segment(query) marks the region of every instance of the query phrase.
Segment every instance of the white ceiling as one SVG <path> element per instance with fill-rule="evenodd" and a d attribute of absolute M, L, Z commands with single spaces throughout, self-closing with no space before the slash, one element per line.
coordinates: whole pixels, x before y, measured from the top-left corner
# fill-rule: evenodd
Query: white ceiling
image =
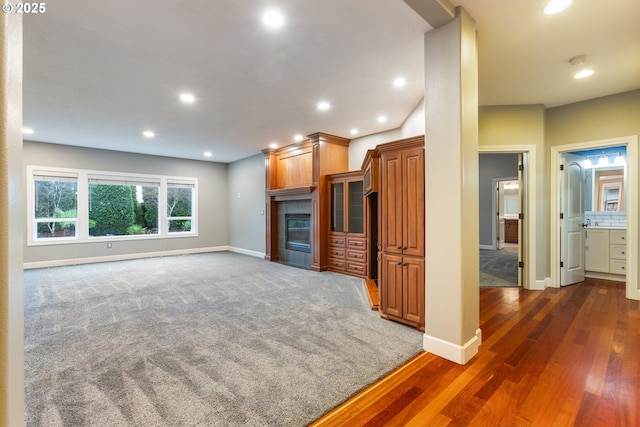
<path fill-rule="evenodd" d="M 293 135 L 324 132 L 350 138 L 349 129 L 357 127 L 360 136 L 399 127 L 423 97 L 423 34 L 432 28 L 402 0 L 271 0 L 162 2 L 147 0 L 72 1 L 48 2 L 44 15 L 24 15 L 24 125 L 36 131 L 25 139 L 56 143 L 221 162 L 230 162 L 256 154 L 273 142 L 283 145 L 293 144 Z M 542 104 L 551 107 L 640 88 L 640 0 L 575 0 L 568 10 L 553 16 L 542 15 L 545 0 L 453 0 L 454 5 L 462 5 L 478 22 L 480 105 Z M 576 55 L 588 54 L 587 64 L 597 72 L 587 80 L 573 80 L 575 69 L 567 60 Z M 260 15 L 271 5 L 285 13 L 285 26 L 277 31 L 266 29 Z M 177 95 L 187 89 L 198 97 L 194 105 L 181 104 Z M 322 113 L 315 108 L 318 101 L 329 100 L 333 109 Z M 399 90 L 391 85 L 395 76 L 405 76 L 407 85 Z M 140 133 L 147 128 L 154 131 L 157 137 L 145 140 Z M 382 113 L 389 117 L 384 125 L 375 120 Z M 205 160 L 203 151 L 213 151 L 213 156 Z"/>

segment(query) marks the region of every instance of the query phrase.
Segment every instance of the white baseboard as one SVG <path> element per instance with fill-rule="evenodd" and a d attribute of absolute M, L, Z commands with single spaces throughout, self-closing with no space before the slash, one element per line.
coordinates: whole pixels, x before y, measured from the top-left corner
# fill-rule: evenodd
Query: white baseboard
<path fill-rule="evenodd" d="M 533 284 L 529 289 L 532 290 L 543 290 L 550 286 L 550 278 L 548 277 L 542 280 L 536 280 Z"/>
<path fill-rule="evenodd" d="M 462 365 L 466 364 L 471 358 L 477 354 L 479 346 L 482 341 L 482 333 L 480 327 L 476 331 L 476 335 L 463 345 L 455 344 L 429 335 L 425 333 L 423 337 L 423 349 L 428 352 Z"/>
<path fill-rule="evenodd" d="M 264 259 L 266 254 L 264 253 L 246 249 L 233 247 L 230 247 L 230 251 L 251 256 Z"/>
<path fill-rule="evenodd" d="M 483 250 L 495 250 L 495 247 L 491 245 L 487 245 L 481 244 L 479 245 L 479 249 Z"/>
<path fill-rule="evenodd" d="M 24 269 L 30 269 L 54 267 L 94 263 L 107 262 L 158 257 L 202 253 L 222 251 L 230 251 L 233 249 L 228 246 L 220 246 L 214 247 L 174 250 L 154 252 L 136 253 L 97 257 L 79 258 L 33 262 L 26 262 L 22 265 Z"/>

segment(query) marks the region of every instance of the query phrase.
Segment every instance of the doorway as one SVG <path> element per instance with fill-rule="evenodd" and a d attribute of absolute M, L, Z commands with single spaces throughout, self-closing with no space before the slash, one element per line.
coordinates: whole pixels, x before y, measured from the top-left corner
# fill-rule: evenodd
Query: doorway
<path fill-rule="evenodd" d="M 627 298 L 640 300 L 640 291 L 637 284 L 638 230 L 638 136 L 625 137 L 565 145 L 551 148 L 551 180 L 550 208 L 551 226 L 550 258 L 551 268 L 551 287 L 559 287 L 571 282 L 567 277 L 567 265 L 572 268 L 581 263 L 584 271 L 589 271 L 589 250 L 606 249 L 617 251 L 627 259 L 621 263 L 616 254 L 600 254 L 596 257 L 600 262 L 606 257 L 606 275 L 618 267 L 626 280 L 626 290 Z M 570 218 L 579 225 L 581 231 L 566 221 L 567 202 L 578 207 L 577 197 L 569 197 L 567 186 L 571 179 L 567 172 L 567 164 L 572 162 L 582 166 L 573 168 L 574 173 L 582 168 L 581 180 L 587 191 L 582 190 L 580 200 L 583 218 Z M 614 163 L 620 149 L 614 148 L 615 156 L 606 153 L 611 147 L 626 147 L 626 165 L 624 169 L 622 182 L 588 165 L 609 157 L 610 163 Z M 615 223 L 621 230 L 623 224 L 626 231 L 609 231 Z M 577 242 L 575 236 L 582 236 L 583 244 L 571 245 L 572 241 Z M 567 158 L 578 153 L 578 158 Z M 598 211 L 599 206 L 603 206 L 605 211 Z M 600 166 L 605 169 L 615 166 Z M 595 154 L 589 154 L 590 150 L 595 150 Z M 584 210 L 585 206 L 592 210 Z M 596 243 L 590 244 L 589 240 Z M 622 242 L 616 242 L 616 238 Z"/>
<path fill-rule="evenodd" d="M 517 287 L 523 285 L 524 257 L 523 249 L 526 245 L 524 236 L 525 182 L 524 178 L 525 153 L 479 153 L 479 191 L 480 199 L 479 210 L 480 246 L 479 251 L 480 287 Z"/>

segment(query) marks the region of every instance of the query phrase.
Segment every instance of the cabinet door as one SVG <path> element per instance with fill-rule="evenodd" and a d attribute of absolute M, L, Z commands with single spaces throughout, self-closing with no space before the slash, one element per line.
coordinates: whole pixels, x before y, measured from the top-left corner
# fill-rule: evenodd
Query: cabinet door
<path fill-rule="evenodd" d="M 360 180 L 356 181 L 347 181 L 347 209 L 348 225 L 347 232 L 354 234 L 364 234 L 365 222 L 364 196 L 363 185 L 363 181 Z"/>
<path fill-rule="evenodd" d="M 403 175 L 401 157 L 399 153 L 384 153 L 382 159 L 382 163 L 383 167 L 381 181 L 382 190 L 381 205 L 381 240 L 383 252 L 391 253 L 402 254 L 403 242 L 403 194 L 404 190 L 402 184 Z"/>
<path fill-rule="evenodd" d="M 424 325 L 425 305 L 425 271 L 423 259 L 405 257 L 403 260 L 403 318 L 420 325 Z"/>
<path fill-rule="evenodd" d="M 403 202 L 404 209 L 402 234 L 403 236 L 403 253 L 406 255 L 417 256 L 424 256 L 425 238 L 425 230 L 424 225 L 425 221 L 424 208 L 425 201 L 424 190 L 425 183 L 424 170 L 424 152 L 422 148 L 404 151 L 402 155 L 403 168 L 402 171 L 402 186 L 398 188 L 404 197 Z"/>
<path fill-rule="evenodd" d="M 381 282 L 381 292 L 380 299 L 383 313 L 400 318 L 403 317 L 403 264 L 401 256 L 384 254 L 382 257 L 382 273 L 383 279 Z"/>
<path fill-rule="evenodd" d="M 609 242 L 609 230 L 603 229 L 592 229 L 586 228 L 585 247 L 585 270 L 597 272 L 609 272 L 609 251 L 610 247 Z"/>
<path fill-rule="evenodd" d="M 331 221 L 330 230 L 334 232 L 344 232 L 345 228 L 344 219 L 345 215 L 344 192 L 344 182 L 335 182 L 331 184 Z"/>

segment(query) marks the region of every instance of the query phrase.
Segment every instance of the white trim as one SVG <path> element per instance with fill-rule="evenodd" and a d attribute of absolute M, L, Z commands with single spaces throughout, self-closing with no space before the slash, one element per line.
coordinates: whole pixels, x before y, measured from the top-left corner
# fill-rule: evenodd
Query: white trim
<path fill-rule="evenodd" d="M 550 282 L 550 278 L 548 277 L 542 280 L 536 280 L 533 287 L 530 288 L 530 290 L 543 290 L 548 287 L 549 287 Z"/>
<path fill-rule="evenodd" d="M 495 246 L 489 245 L 481 245 L 483 244 L 479 245 L 479 249 L 490 250 L 494 250 L 496 249 Z"/>
<path fill-rule="evenodd" d="M 232 252 L 238 253 L 255 257 L 264 259 L 266 255 L 264 252 L 260 252 L 246 249 L 233 247 L 229 247 L 229 250 Z"/>
<path fill-rule="evenodd" d="M 560 288 L 560 276 L 560 223 L 559 219 L 560 209 L 560 193 L 559 189 L 560 181 L 560 153 L 610 146 L 627 145 L 626 192 L 627 238 L 627 270 L 626 295 L 628 299 L 640 300 L 640 289 L 638 289 L 638 245 L 640 241 L 638 234 L 638 184 L 640 163 L 638 141 L 638 135 L 632 135 L 623 137 L 583 142 L 551 147 L 550 156 L 550 241 L 550 286 Z"/>
<path fill-rule="evenodd" d="M 220 246 L 216 247 L 200 248 L 163 251 L 154 252 L 136 253 L 118 255 L 94 257 L 44 261 L 38 262 L 26 262 L 22 265 L 24 269 L 30 269 L 54 267 L 85 264 L 117 261 L 138 259 L 169 256 L 193 254 L 202 253 L 224 251 L 230 251 L 233 249 L 228 246 Z"/>
<path fill-rule="evenodd" d="M 536 231 L 537 217 L 537 193 L 536 174 L 537 164 L 536 145 L 488 145 L 478 147 L 479 153 L 527 153 L 525 170 L 526 174 L 526 183 L 527 187 L 525 221 L 526 221 L 525 240 L 525 267 L 528 274 L 523 280 L 522 287 L 526 289 L 534 289 L 534 284 L 536 280 L 537 230 Z"/>
<path fill-rule="evenodd" d="M 478 328 L 474 337 L 471 338 L 468 342 L 463 345 L 455 344 L 429 335 L 425 333 L 423 337 L 423 349 L 426 351 L 454 362 L 463 365 L 465 364 L 478 353 L 478 349 L 482 341 L 482 333 L 480 328 Z"/>

